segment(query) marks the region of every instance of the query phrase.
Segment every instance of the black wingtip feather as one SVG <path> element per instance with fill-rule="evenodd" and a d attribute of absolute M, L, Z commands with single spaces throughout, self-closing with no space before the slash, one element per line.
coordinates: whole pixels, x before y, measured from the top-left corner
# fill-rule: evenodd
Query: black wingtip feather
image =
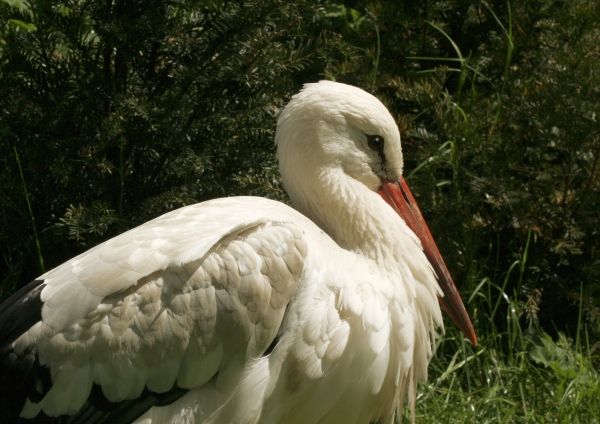
<path fill-rule="evenodd" d="M 41 320 L 42 301 L 40 296 L 43 288 L 43 280 L 34 280 L 15 293 L 0 305 L 0 413 L 11 422 L 17 422 L 18 416 L 28 397 L 33 400 L 40 401 L 51 387 L 49 370 L 39 364 L 35 347 L 31 347 L 19 353 L 13 352 L 12 343 L 32 326 Z"/>

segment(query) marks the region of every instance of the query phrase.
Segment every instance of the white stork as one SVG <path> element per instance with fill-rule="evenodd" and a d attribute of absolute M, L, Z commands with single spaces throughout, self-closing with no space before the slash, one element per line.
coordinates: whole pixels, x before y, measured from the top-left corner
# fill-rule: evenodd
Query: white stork
<path fill-rule="evenodd" d="M 142 423 L 302 423 L 392 423 L 407 397 L 413 412 L 418 381 L 426 378 L 435 326 L 443 326 L 438 298 L 465 335 L 476 345 L 476 337 L 462 301 L 402 175 L 403 162 L 399 131 L 390 113 L 375 97 L 353 86 L 324 81 L 308 85 L 292 99 L 280 116 L 275 140 L 284 184 L 295 209 L 275 201 L 253 197 L 224 198 L 188 206 L 166 214 L 99 245 L 39 277 L 0 306 L 0 394 L 3 418 L 21 422 Z"/>

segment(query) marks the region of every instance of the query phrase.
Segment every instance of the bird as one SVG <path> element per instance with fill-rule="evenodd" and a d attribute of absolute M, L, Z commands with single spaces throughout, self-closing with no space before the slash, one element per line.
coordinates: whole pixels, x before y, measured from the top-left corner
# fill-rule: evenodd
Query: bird
<path fill-rule="evenodd" d="M 275 139 L 282 180 L 292 206 L 260 197 L 227 197 L 190 205 L 170 212 L 104 242 L 40 276 L 0 305 L 0 399 L 2 416 L 14 422 L 181 424 L 204 423 L 393 423 L 408 402 L 413 422 L 418 382 L 426 378 L 436 336 L 443 325 L 440 304 L 473 345 L 478 343 L 470 318 L 403 174 L 403 157 L 398 126 L 389 111 L 377 98 L 357 87 L 330 81 L 305 84 L 279 114 Z"/>

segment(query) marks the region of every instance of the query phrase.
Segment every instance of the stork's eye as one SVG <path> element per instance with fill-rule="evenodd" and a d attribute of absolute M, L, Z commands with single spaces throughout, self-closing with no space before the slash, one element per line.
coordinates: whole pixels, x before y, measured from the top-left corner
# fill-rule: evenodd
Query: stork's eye
<path fill-rule="evenodd" d="M 367 139 L 368 145 L 370 149 L 375 151 L 382 152 L 384 148 L 384 138 L 378 135 L 367 135 Z"/>

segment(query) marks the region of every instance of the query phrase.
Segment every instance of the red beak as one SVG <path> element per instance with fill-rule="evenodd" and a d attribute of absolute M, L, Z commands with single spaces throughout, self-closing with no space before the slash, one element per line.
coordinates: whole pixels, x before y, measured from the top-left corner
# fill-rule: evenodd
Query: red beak
<path fill-rule="evenodd" d="M 458 327 L 473 344 L 477 346 L 477 338 L 470 319 L 460 296 L 439 251 L 414 198 L 403 177 L 396 182 L 383 180 L 378 192 L 383 198 L 404 220 L 409 227 L 421 241 L 425 253 L 437 275 L 444 297 L 437 297 L 440 303 Z"/>

